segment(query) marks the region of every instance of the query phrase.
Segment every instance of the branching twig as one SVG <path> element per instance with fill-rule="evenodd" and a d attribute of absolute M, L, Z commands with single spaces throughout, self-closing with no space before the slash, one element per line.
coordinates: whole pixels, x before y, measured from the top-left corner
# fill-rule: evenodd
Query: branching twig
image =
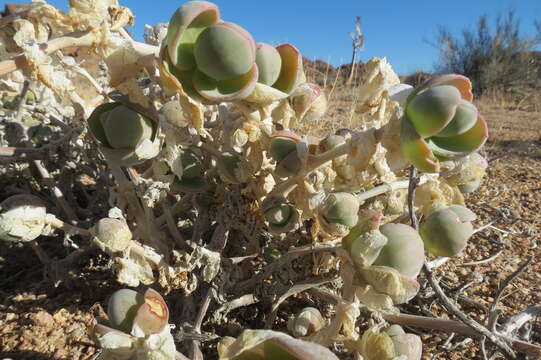
<path fill-rule="evenodd" d="M 501 283 L 498 290 L 496 295 L 489 309 L 489 314 L 487 322 L 487 327 L 492 331 L 496 331 L 497 320 L 499 316 L 500 312 L 497 308 L 497 305 L 501 298 L 504 292 L 508 285 L 524 271 L 530 264 L 534 257 L 529 257 L 521 266 Z"/>
<path fill-rule="evenodd" d="M 441 302 L 448 311 L 457 317 L 465 324 L 475 331 L 477 338 L 484 336 L 492 342 L 510 359 L 516 359 L 515 351 L 503 340 L 460 310 L 455 302 L 448 297 L 440 286 L 429 266 L 426 259 L 423 268 L 425 274 L 432 288 L 433 288 Z M 415 190 L 418 180 L 416 176 L 416 169 L 413 167 L 410 168 L 410 185 L 408 191 L 408 207 L 410 214 L 410 219 L 413 227 L 418 231 L 419 225 L 418 220 L 415 214 L 414 210 Z"/>
<path fill-rule="evenodd" d="M 247 280 L 237 284 L 235 287 L 237 291 L 244 291 L 253 287 L 257 284 L 260 283 L 278 269 L 288 263 L 301 256 L 321 252 L 338 252 L 340 253 L 344 251 L 342 247 L 331 245 L 319 244 L 316 246 L 305 246 L 293 249 L 289 251 L 278 259 L 275 260 L 271 263 L 260 273 Z"/>

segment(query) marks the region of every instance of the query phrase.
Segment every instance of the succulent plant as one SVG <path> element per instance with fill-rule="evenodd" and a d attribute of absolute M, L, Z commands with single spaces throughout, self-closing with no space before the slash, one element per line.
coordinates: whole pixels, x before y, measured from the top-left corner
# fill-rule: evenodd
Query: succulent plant
<path fill-rule="evenodd" d="M 259 75 L 256 63 L 256 46 L 253 39 L 249 33 L 238 25 L 220 20 L 219 8 L 214 4 L 204 1 L 190 1 L 179 7 L 173 15 L 170 21 L 165 41 L 166 45 L 162 54 L 163 62 L 169 73 L 178 79 L 188 94 L 193 97 L 201 97 L 213 101 L 228 101 L 242 99 L 248 96 L 253 91 Z"/>
<path fill-rule="evenodd" d="M 93 227 L 92 231 L 95 236 L 95 240 L 102 250 L 109 252 L 124 251 L 129 247 L 132 241 L 132 234 L 127 224 L 122 220 L 111 218 L 103 218 Z"/>
<path fill-rule="evenodd" d="M 261 209 L 265 218 L 269 224 L 269 230 L 273 233 L 285 233 L 293 230 L 298 226 L 299 218 L 298 210 L 292 205 L 282 196 L 270 196 L 265 199 L 261 205 Z"/>
<path fill-rule="evenodd" d="M 40 236 L 45 226 L 47 213 L 44 203 L 38 198 L 34 196 L 25 194 L 11 196 L 0 203 L 0 239 L 12 242 L 25 242 L 34 240 Z"/>
<path fill-rule="evenodd" d="M 373 264 L 378 265 L 391 267 L 397 270 L 403 275 L 414 278 L 418 275 L 423 265 L 425 257 L 424 254 L 424 246 L 423 241 L 416 230 L 407 225 L 389 223 L 384 225 L 380 229 L 381 233 L 388 239 L 387 243 L 381 250 L 379 255 Z"/>
<path fill-rule="evenodd" d="M 331 234 L 342 234 L 342 236 L 348 234 L 349 230 L 357 224 L 359 207 L 360 203 L 356 196 L 350 193 L 343 192 L 329 193 L 319 208 L 318 218 L 324 230 Z"/>
<path fill-rule="evenodd" d="M 426 172 L 439 172 L 440 168 L 439 159 L 447 159 L 466 155 L 480 148 L 489 136 L 486 121 L 479 115 L 475 106 L 471 103 L 473 96 L 471 90 L 471 83 L 469 79 L 460 75 L 451 74 L 435 77 L 422 84 L 409 95 L 405 107 L 405 114 L 401 122 L 401 144 L 404 157 L 420 170 Z"/>
<path fill-rule="evenodd" d="M 270 155 L 276 162 L 275 174 L 281 177 L 287 177 L 297 175 L 304 169 L 308 154 L 308 148 L 306 143 L 302 141 L 302 139 L 293 133 L 288 131 L 279 131 L 272 135 L 270 146 Z"/>
<path fill-rule="evenodd" d="M 397 325 L 393 325 L 381 331 L 376 327 L 372 327 L 365 332 L 357 344 L 358 350 L 365 360 L 391 360 L 400 358 L 406 360 L 420 360 L 422 355 L 422 342 L 418 335 L 405 333 L 403 329 Z"/>
<path fill-rule="evenodd" d="M 218 344 L 219 359 L 224 360 L 311 360 L 315 359 L 326 360 L 339 360 L 330 350 L 318 344 L 293 338 L 286 334 L 269 330 L 245 330 L 237 339 L 225 338 Z"/>
<path fill-rule="evenodd" d="M 108 160 L 122 166 L 131 166 L 152 158 L 160 152 L 161 142 L 158 135 L 159 129 L 156 123 L 141 113 L 128 106 L 121 103 L 107 103 L 99 106 L 94 110 L 88 119 L 89 129 L 99 144 L 102 151 Z"/>
<path fill-rule="evenodd" d="M 273 88 L 282 93 L 288 94 L 299 84 L 305 81 L 301 54 L 293 45 L 285 44 L 275 47 L 265 43 L 255 44 L 250 34 L 238 25 L 222 21 L 217 5 L 204 1 L 191 1 L 182 5 L 173 15 L 170 21 L 162 54 L 162 77 L 167 82 L 178 81 L 190 96 L 217 102 L 245 99 L 256 91 L 259 95 L 254 97 L 260 99 L 268 97 L 264 93 L 273 93 L 268 89 Z M 277 94 L 270 94 L 271 98 Z"/>
<path fill-rule="evenodd" d="M 312 307 L 308 307 L 303 309 L 297 314 L 289 319 L 287 326 L 291 334 L 296 337 L 303 337 L 308 336 L 318 331 L 325 325 L 325 321 L 319 310 Z"/>
<path fill-rule="evenodd" d="M 102 347 L 101 359 L 148 359 L 175 360 L 176 352 L 173 338 L 168 324 L 169 310 L 161 295 L 152 289 L 147 290 L 144 295 L 130 289 L 122 289 L 115 292 L 109 299 L 107 308 L 108 320 L 97 324 L 94 329 L 94 335 L 98 344 Z"/>
<path fill-rule="evenodd" d="M 204 190 L 207 186 L 204 176 L 205 168 L 199 152 L 197 149 L 186 148 L 182 148 L 181 158 L 182 168 L 182 174 L 181 178 L 175 177 L 175 179 L 171 186 L 172 191 L 177 192 L 199 192 Z"/>
<path fill-rule="evenodd" d="M 460 205 L 453 205 L 451 206 L 442 208 L 435 211 L 427 217 L 426 221 L 420 226 L 420 234 L 424 242 L 426 250 L 435 255 L 450 257 L 455 256 L 463 250 L 473 232 L 473 226 L 470 222 L 476 219 L 476 215 L 472 211 L 465 207 Z"/>

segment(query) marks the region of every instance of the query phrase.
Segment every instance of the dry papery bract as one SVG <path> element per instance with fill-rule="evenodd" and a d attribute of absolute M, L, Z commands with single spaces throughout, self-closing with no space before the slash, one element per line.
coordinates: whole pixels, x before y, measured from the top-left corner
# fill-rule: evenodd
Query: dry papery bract
<path fill-rule="evenodd" d="M 321 139 L 294 129 L 312 129 L 325 114 L 328 99 L 319 85 L 306 82 L 300 50 L 288 43 L 276 46 L 256 42 L 246 29 L 222 19 L 218 6 L 201 0 L 183 3 L 166 24 L 147 28 L 149 44 L 134 41 L 124 27 L 135 21 L 131 11 L 114 0 L 76 0 L 66 14 L 43 1 L 30 3 L 28 13 L 1 29 L 15 35 L 1 37 L 0 89 L 17 95 L 27 85 L 37 101 L 68 127 L 82 127 L 90 137 L 78 138 L 77 159 L 101 159 L 87 165 L 114 178 L 114 184 L 108 188 L 109 212 L 82 222 L 88 229 L 53 222 L 40 199 L 10 198 L 0 204 L 0 238 L 12 242 L 31 242 L 46 232 L 46 217 L 57 227 L 89 239 L 86 246 L 96 246 L 109 256 L 117 282 L 128 287 L 152 286 L 165 295 L 183 296 L 190 301 L 180 306 L 190 317 L 170 311 L 161 295 L 149 288 L 144 294 L 127 288 L 110 295 L 107 319 L 100 319 L 94 331 L 104 359 L 165 359 L 184 358 L 176 349 L 168 322 L 199 335 L 206 320 L 220 326 L 235 308 L 268 299 L 273 307 L 265 329 L 237 328 L 234 338 L 223 332 L 216 351 L 221 359 L 338 359 L 334 352 L 360 354 L 366 359 L 421 359 L 421 339 L 383 321 L 387 313 L 400 318 L 400 305 L 409 302 L 422 288 L 418 278 L 427 252 L 443 256 L 459 256 L 473 232 L 474 213 L 467 209 L 463 194 L 476 190 L 488 165 L 477 151 L 487 139 L 486 123 L 471 102 L 471 84 L 466 77 L 452 74 L 436 77 L 414 89 L 401 83 L 386 59 L 374 58 L 366 63 L 359 91 L 359 128 L 340 130 Z M 315 302 L 289 319 L 291 336 L 272 329 L 283 329 L 285 322 L 276 319 L 282 301 L 313 288 L 326 291 L 333 298 L 331 316 L 323 317 Z M 408 201 L 409 169 L 414 165 L 420 172 L 415 198 L 410 198 L 415 213 L 423 216 L 420 231 L 409 225 Z M 201 359 L 200 350 L 207 345 L 193 340 L 190 351 L 193 359 Z M 31 115 L 32 107 L 22 106 L 5 115 L 13 121 L 20 110 Z M 381 321 L 362 333 L 368 314 Z"/>

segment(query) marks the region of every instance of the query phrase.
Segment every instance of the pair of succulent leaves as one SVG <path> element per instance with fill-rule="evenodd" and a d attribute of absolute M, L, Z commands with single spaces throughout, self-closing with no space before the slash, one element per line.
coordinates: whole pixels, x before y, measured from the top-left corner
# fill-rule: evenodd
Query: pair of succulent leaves
<path fill-rule="evenodd" d="M 480 148 L 485 142 L 488 136 L 487 124 L 483 117 L 478 114 L 478 110 L 472 103 L 473 96 L 471 81 L 462 75 L 450 74 L 435 77 L 425 82 L 411 92 L 406 101 L 404 118 L 401 123 L 401 139 L 403 156 L 420 170 L 426 172 L 440 172 L 440 161 L 464 156 Z"/>
<path fill-rule="evenodd" d="M 178 8 L 171 18 L 161 55 L 164 76 L 175 78 L 191 97 L 215 102 L 239 100 L 248 97 L 257 86 L 271 87 L 284 93 L 288 94 L 299 84 L 305 80 L 300 52 L 292 45 L 286 44 L 276 47 L 263 43 L 256 44 L 251 35 L 237 24 L 221 21 L 219 8 L 215 4 L 204 1 L 189 1 Z"/>

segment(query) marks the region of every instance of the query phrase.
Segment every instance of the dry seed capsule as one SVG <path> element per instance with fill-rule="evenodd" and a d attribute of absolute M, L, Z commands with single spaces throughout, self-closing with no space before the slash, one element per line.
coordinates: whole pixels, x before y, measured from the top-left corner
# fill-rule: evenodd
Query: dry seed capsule
<path fill-rule="evenodd" d="M 287 325 L 288 329 L 293 336 L 298 337 L 302 337 L 309 336 L 314 333 L 320 330 L 324 325 L 325 321 L 319 310 L 312 307 L 308 307 L 303 309 L 296 315 L 290 318 Z"/>
<path fill-rule="evenodd" d="M 14 195 L 4 200 L 0 205 L 0 239 L 7 241 L 18 242 L 25 242 L 34 240 L 41 235 L 45 225 L 47 213 L 44 203 L 37 197 L 30 195 Z"/>

